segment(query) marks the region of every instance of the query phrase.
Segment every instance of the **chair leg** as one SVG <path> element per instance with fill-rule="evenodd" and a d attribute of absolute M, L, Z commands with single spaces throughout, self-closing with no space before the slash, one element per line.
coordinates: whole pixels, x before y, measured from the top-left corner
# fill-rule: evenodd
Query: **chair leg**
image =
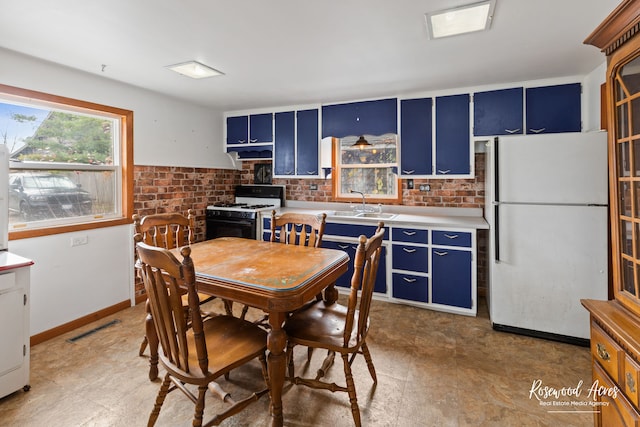
<path fill-rule="evenodd" d="M 293 344 L 289 342 L 287 345 L 287 349 L 288 367 L 288 376 L 290 380 L 293 380 L 294 376 L 294 369 L 295 371 L 293 356 Z"/>
<path fill-rule="evenodd" d="M 204 402 L 206 393 L 208 389 L 208 385 L 203 385 L 198 387 L 198 397 L 196 402 L 195 409 L 194 418 L 192 424 L 193 427 L 201 427 L 203 422 Z"/>
<path fill-rule="evenodd" d="M 357 401 L 355 386 L 349 361 L 348 354 L 344 353 L 342 355 L 347 387 L 349 396 L 352 413 L 356 427 L 361 427 L 361 422 L 360 413 Z"/>
<path fill-rule="evenodd" d="M 153 408 L 148 421 L 148 427 L 154 426 L 157 420 L 160 411 L 164 401 L 168 392 L 171 381 L 169 373 L 167 374 L 164 379 L 162 383 Z"/>
<path fill-rule="evenodd" d="M 146 335 L 145 334 L 141 343 L 139 351 L 139 356 L 143 356 L 148 343 L 148 340 Z"/>
<path fill-rule="evenodd" d="M 361 349 L 362 347 L 362 352 L 366 361 L 369 371 L 373 380 L 374 384 L 377 384 L 377 378 L 375 370 L 369 350 L 366 343 L 363 343 Z"/>

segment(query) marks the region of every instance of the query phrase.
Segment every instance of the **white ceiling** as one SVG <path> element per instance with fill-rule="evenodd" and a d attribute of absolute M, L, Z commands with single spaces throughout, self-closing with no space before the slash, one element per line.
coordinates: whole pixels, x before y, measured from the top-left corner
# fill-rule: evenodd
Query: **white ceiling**
<path fill-rule="evenodd" d="M 365 99 L 436 90 L 587 74 L 604 61 L 604 56 L 597 48 L 583 44 L 584 39 L 619 4 L 619 0 L 497 0 L 491 31 L 435 40 L 427 39 L 424 13 L 475 2 L 471 0 L 123 0 L 98 1 L 76 0 L 0 0 L 0 46 L 12 50 L 225 111 L 233 110 Z M 224 72 L 225 76 L 193 80 L 168 70 L 164 66 L 195 59 Z"/>

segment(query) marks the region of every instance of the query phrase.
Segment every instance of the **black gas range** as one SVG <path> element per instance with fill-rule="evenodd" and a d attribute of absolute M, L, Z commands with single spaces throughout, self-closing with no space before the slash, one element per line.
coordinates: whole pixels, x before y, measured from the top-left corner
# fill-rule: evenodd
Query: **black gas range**
<path fill-rule="evenodd" d="M 258 213 L 262 211 L 270 211 L 285 205 L 285 193 L 284 186 L 260 185 L 242 185 L 235 188 L 235 199 L 233 203 L 215 203 L 206 208 L 206 238 L 211 239 L 219 237 L 239 237 L 255 239 L 257 234 L 257 227 Z"/>

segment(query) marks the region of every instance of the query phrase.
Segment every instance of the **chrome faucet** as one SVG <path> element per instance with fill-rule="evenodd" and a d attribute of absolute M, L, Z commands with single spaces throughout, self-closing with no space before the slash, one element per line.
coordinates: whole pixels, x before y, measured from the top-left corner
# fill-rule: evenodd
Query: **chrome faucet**
<path fill-rule="evenodd" d="M 357 191 L 351 189 L 350 192 L 351 193 L 356 193 L 361 195 L 362 197 L 362 212 L 366 212 L 366 202 L 365 195 L 363 192 Z"/>

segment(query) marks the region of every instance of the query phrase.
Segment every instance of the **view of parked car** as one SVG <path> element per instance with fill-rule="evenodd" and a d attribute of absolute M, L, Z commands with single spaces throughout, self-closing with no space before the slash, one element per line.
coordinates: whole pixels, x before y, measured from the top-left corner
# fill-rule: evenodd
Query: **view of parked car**
<path fill-rule="evenodd" d="M 25 221 L 88 215 L 92 213 L 92 201 L 89 193 L 81 188 L 66 176 L 47 173 L 14 173 L 9 176 L 9 212 L 20 214 Z"/>

